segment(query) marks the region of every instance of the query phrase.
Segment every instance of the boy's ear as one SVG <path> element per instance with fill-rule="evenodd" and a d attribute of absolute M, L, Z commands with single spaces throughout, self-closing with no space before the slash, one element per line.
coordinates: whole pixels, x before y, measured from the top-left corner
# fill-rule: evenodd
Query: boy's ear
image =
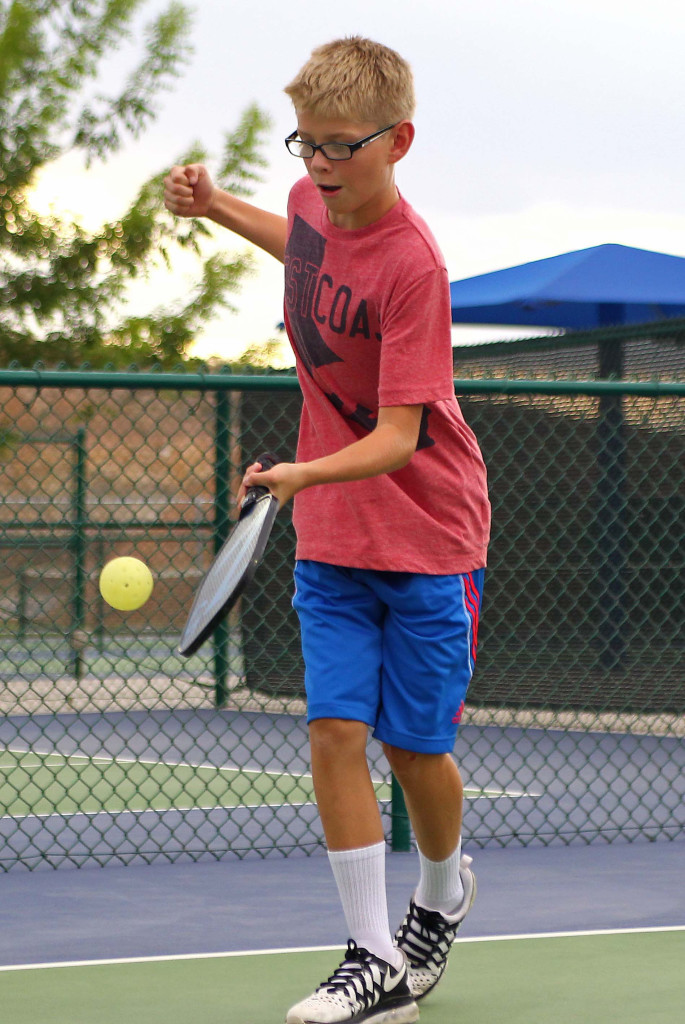
<path fill-rule="evenodd" d="M 398 162 L 405 156 L 411 147 L 415 134 L 415 129 L 413 123 L 407 120 L 403 120 L 397 124 L 393 130 L 393 144 L 389 153 L 390 163 Z"/>

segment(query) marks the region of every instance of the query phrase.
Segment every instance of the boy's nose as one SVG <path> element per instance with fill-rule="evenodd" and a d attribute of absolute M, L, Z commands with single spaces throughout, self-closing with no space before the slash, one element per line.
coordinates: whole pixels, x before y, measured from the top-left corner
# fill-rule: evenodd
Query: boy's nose
<path fill-rule="evenodd" d="M 324 169 L 329 171 L 333 162 L 328 159 L 320 150 L 316 150 L 310 161 L 311 166 L 316 170 Z"/>

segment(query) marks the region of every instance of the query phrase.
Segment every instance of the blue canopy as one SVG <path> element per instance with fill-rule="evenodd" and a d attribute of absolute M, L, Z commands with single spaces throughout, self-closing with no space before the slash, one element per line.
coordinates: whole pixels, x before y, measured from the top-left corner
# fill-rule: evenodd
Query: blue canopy
<path fill-rule="evenodd" d="M 450 286 L 453 323 L 546 326 L 582 330 L 615 324 L 638 323 L 685 315 L 685 258 L 616 244 L 604 244 L 453 282 Z"/>

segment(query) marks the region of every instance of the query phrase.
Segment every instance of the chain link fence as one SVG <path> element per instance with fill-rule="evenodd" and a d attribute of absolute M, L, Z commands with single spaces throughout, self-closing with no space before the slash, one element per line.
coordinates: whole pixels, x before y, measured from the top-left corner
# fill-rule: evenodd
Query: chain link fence
<path fill-rule="evenodd" d="M 281 512 L 256 583 L 214 638 L 189 660 L 175 652 L 193 591 L 229 527 L 241 471 L 260 449 L 274 449 L 284 458 L 293 458 L 301 398 L 293 375 L 250 376 L 9 370 L 0 372 L 0 861 L 2 869 L 311 853 L 324 847 L 309 771 L 298 627 L 290 602 L 294 538 L 288 510 Z M 489 469 L 494 524 L 476 671 L 456 749 L 466 786 L 465 841 L 468 846 L 675 838 L 685 831 L 685 686 L 684 657 L 685 387 L 684 383 L 464 379 L 455 382 L 465 416 L 477 434 Z M 140 611 L 120 614 L 102 603 L 97 578 L 106 560 L 132 553 L 149 563 L 156 581 L 153 596 Z M 399 850 L 411 842 L 404 810 L 379 746 L 370 740 L 369 755 L 390 842 Z"/>

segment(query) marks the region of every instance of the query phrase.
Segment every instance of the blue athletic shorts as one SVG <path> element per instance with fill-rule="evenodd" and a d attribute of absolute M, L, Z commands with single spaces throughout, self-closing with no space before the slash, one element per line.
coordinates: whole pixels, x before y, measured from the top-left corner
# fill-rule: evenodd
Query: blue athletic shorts
<path fill-rule="evenodd" d="M 367 722 L 377 739 L 403 749 L 427 753 L 446 753 L 453 749 L 466 695 L 475 664 L 478 622 L 484 576 L 484 569 L 457 575 L 433 575 L 353 569 L 300 559 L 296 564 L 294 606 L 300 619 L 309 721 L 321 718 L 339 718 Z"/>

